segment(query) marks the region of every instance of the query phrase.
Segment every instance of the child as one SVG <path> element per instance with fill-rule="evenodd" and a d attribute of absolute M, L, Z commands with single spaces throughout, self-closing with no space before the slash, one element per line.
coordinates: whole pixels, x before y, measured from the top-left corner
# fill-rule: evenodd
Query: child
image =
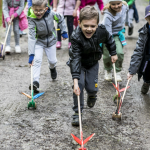
<path fill-rule="evenodd" d="M 133 33 L 133 23 L 134 11 L 133 7 L 134 5 L 134 1 L 136 0 L 123 0 L 126 1 L 129 7 L 128 16 L 128 28 L 129 26 L 128 31 L 128 35 L 132 35 Z"/>
<path fill-rule="evenodd" d="M 62 31 L 61 34 L 64 39 L 68 38 L 66 26 L 64 19 L 60 14 L 56 13 L 50 9 L 47 5 L 47 0 L 32 0 L 32 7 L 29 8 L 28 13 L 29 32 L 28 39 L 28 44 L 29 64 L 31 65 L 33 63 L 33 84 L 33 88 L 35 92 L 38 92 L 39 85 L 40 71 L 42 60 L 43 53 L 43 49 L 44 49 L 47 56 L 48 57 L 49 67 L 51 74 L 51 78 L 55 80 L 57 76 L 56 67 L 57 60 L 56 55 L 56 33 L 53 20 L 57 21 Z M 31 89 L 31 86 L 29 86 L 29 89 Z M 33 62 L 33 58 L 34 60 L 34 64 Z"/>
<path fill-rule="evenodd" d="M 98 60 L 100 60 L 102 54 L 102 50 L 100 46 L 98 45 L 101 43 L 105 43 L 111 56 L 112 64 L 113 62 L 114 64 L 117 59 L 115 42 L 112 37 L 106 29 L 104 25 L 98 25 L 99 21 L 99 14 L 97 10 L 96 10 L 94 6 L 85 6 L 80 12 L 79 26 L 76 28 L 72 34 L 71 39 L 71 46 L 69 52 L 70 57 L 69 62 L 66 63 L 70 66 L 70 68 L 74 84 L 74 92 L 73 96 L 74 102 L 73 111 L 74 109 L 75 113 L 72 117 L 73 117 L 72 125 L 78 126 L 79 124 L 78 107 L 77 95 L 80 95 L 81 107 L 81 113 L 82 111 L 84 106 L 83 89 L 85 88 L 88 94 L 87 105 L 91 108 L 94 106 L 97 98 L 96 94 L 98 90 L 98 73 L 99 65 Z"/>
<path fill-rule="evenodd" d="M 144 82 L 142 87 L 141 90 L 142 93 L 145 94 L 148 92 L 150 84 L 150 5 L 146 7 L 145 12 L 145 18 L 147 22 L 139 31 L 139 36 L 138 40 L 136 44 L 136 49 L 134 51 L 133 56 L 132 54 L 129 70 L 128 76 L 127 74 L 128 79 L 130 79 L 134 76 L 133 75 L 137 73 L 138 75 L 138 81 L 143 75 L 143 78 Z"/>
<path fill-rule="evenodd" d="M 73 25 L 74 17 L 78 16 L 77 15 L 77 11 L 79 7 L 81 2 L 79 1 L 81 0 L 59 0 L 58 6 L 57 8 L 57 2 L 58 0 L 54 0 L 53 3 L 53 10 L 56 11 L 62 15 L 67 18 L 67 24 L 68 28 L 69 38 L 68 48 L 70 48 L 71 44 L 70 39 L 70 37 L 73 31 Z M 61 30 L 60 30 L 58 31 L 57 32 L 57 39 L 56 48 L 60 49 L 61 47 Z M 59 29 L 59 26 L 58 27 Z"/>
<path fill-rule="evenodd" d="M 24 8 L 24 0 L 3 0 L 3 11 L 5 22 L 6 30 L 8 29 L 8 25 L 12 24 L 11 23 L 11 19 L 13 23 L 14 38 L 15 40 L 15 52 L 17 53 L 21 53 L 21 49 L 19 43 L 20 36 L 19 31 L 19 17 L 21 14 Z M 10 43 L 11 35 L 11 26 L 9 32 L 9 33 L 7 38 L 5 50 L 6 53 L 10 53 L 11 51 Z"/>
<path fill-rule="evenodd" d="M 118 57 L 118 59 L 115 64 L 116 68 L 116 77 L 118 82 L 121 82 L 122 80 L 121 75 L 120 77 L 120 72 L 122 69 L 122 65 L 124 57 L 123 48 L 124 45 L 126 45 L 125 36 L 124 38 L 125 28 L 126 14 L 128 10 L 128 8 L 127 3 L 122 1 L 123 0 L 109 0 L 109 2 L 104 8 L 104 16 L 103 23 L 105 26 L 107 30 L 113 37 L 115 41 L 116 45 L 116 49 Z M 111 81 L 112 79 L 112 75 L 111 71 L 113 67 L 112 65 L 111 58 L 104 44 L 103 46 L 103 60 L 105 72 L 105 80 L 107 81 Z"/>

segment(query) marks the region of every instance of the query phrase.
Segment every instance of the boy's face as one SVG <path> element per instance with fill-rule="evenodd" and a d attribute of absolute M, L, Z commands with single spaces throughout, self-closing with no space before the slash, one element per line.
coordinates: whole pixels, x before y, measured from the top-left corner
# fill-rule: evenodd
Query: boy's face
<path fill-rule="evenodd" d="M 118 1 L 113 1 L 115 2 L 110 2 L 110 6 L 114 11 L 119 12 L 121 11 L 122 7 L 122 2 Z"/>
<path fill-rule="evenodd" d="M 82 22 L 79 21 L 79 26 L 82 30 L 82 31 L 86 38 L 91 38 L 95 32 L 98 26 L 97 19 L 95 18 L 88 20 L 82 20 Z"/>
<path fill-rule="evenodd" d="M 46 5 L 42 5 L 40 6 L 33 6 L 32 8 L 34 13 L 37 18 L 37 19 L 41 19 L 47 10 L 49 8 L 44 6 Z"/>
<path fill-rule="evenodd" d="M 150 16 L 148 16 L 145 18 L 146 20 L 149 24 L 150 26 Z"/>

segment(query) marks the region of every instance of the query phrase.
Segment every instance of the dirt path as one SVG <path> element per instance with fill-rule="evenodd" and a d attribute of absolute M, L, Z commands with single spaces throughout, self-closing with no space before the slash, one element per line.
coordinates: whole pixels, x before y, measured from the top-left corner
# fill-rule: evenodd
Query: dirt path
<path fill-rule="evenodd" d="M 71 133 L 72 133 L 79 137 L 79 127 L 71 127 L 71 116 L 73 112 L 71 108 L 73 104 L 72 95 L 72 81 L 69 68 L 65 65 L 68 58 L 67 42 L 63 42 L 63 50 L 57 51 L 58 65 L 57 63 L 58 79 L 54 82 L 50 79 L 50 75 L 45 54 L 44 54 L 41 72 L 40 89 L 46 93 L 36 100 L 37 106 L 37 110 L 27 110 L 27 104 L 29 99 L 24 96 L 19 94 L 19 90 L 30 94 L 28 87 L 30 83 L 30 69 L 27 63 L 28 59 L 27 50 L 27 36 L 24 36 L 20 41 L 23 53 L 18 55 L 13 53 L 9 56 L 7 56 L 5 62 L 0 58 L 0 75 L 1 79 L 0 88 L 0 141 L 0 150 L 76 150 L 79 146 L 72 140 Z M 134 77 L 130 84 L 131 88 L 127 92 L 122 109 L 123 117 L 121 122 L 111 120 L 111 115 L 116 108 L 116 104 L 114 104 L 112 98 L 115 93 L 115 90 L 111 84 L 104 81 L 104 73 L 102 59 L 100 62 L 98 99 L 94 109 L 88 109 L 86 102 L 86 95 L 85 98 L 85 110 L 83 114 L 83 126 L 84 138 L 88 137 L 90 134 L 95 133 L 93 139 L 85 146 L 90 150 L 146 150 L 150 150 L 150 93 L 145 96 L 141 95 L 140 90 L 143 81 L 137 83 L 137 76 Z M 145 6 L 149 4 L 143 1 L 145 0 L 136 0 L 136 2 L 140 17 L 140 23 L 135 25 L 134 34 L 130 37 L 127 36 L 127 45 L 124 49 L 125 53 L 125 59 L 122 72 L 123 81 L 120 86 L 123 87 L 126 85 L 126 76 L 129 65 L 130 58 L 133 52 L 138 35 L 137 30 L 145 24 L 144 15 Z M 0 42 L 4 37 L 4 32 L 1 28 L 0 33 Z M 14 40 L 12 37 L 12 48 L 14 52 Z"/>

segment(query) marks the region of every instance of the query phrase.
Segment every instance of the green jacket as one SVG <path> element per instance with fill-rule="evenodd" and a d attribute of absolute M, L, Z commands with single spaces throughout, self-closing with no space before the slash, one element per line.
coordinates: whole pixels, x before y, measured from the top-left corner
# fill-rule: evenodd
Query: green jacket
<path fill-rule="evenodd" d="M 135 0 L 123 0 L 126 1 L 129 6 L 131 6 Z"/>
<path fill-rule="evenodd" d="M 29 34 L 28 35 L 28 55 L 35 54 L 35 45 L 39 45 L 45 47 L 50 47 L 57 43 L 56 32 L 56 30 L 54 26 L 54 20 L 57 21 L 58 25 L 61 30 L 61 33 L 66 32 L 67 32 L 67 30 L 65 20 L 63 16 L 58 13 L 54 12 L 55 11 L 50 10 L 49 15 L 48 13 L 46 17 L 42 17 L 41 19 L 37 19 L 31 7 L 30 7 L 28 11 L 27 17 L 28 19 Z"/>

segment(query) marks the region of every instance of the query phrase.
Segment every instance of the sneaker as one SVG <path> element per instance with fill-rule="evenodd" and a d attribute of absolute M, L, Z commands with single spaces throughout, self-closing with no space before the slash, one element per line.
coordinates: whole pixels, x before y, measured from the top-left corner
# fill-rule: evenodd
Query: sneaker
<path fill-rule="evenodd" d="M 34 81 L 33 84 L 33 89 L 35 93 L 39 93 L 38 87 L 39 89 L 39 83 L 36 81 Z M 31 90 L 31 83 L 29 86 L 29 90 Z"/>
<path fill-rule="evenodd" d="M 27 35 L 27 33 L 23 31 L 22 30 L 22 35 Z"/>
<path fill-rule="evenodd" d="M 68 45 L 68 50 L 70 48 L 71 44 L 71 42 L 69 42 Z"/>
<path fill-rule="evenodd" d="M 21 54 L 21 49 L 19 45 L 16 45 L 15 48 L 15 52 L 19 54 L 20 52 Z"/>
<path fill-rule="evenodd" d="M 128 34 L 130 37 L 133 33 L 133 28 L 134 28 L 132 24 L 131 25 L 128 29 Z"/>
<path fill-rule="evenodd" d="M 10 54 L 11 50 L 11 47 L 7 45 L 5 48 L 5 52 L 6 54 Z"/>
<path fill-rule="evenodd" d="M 52 79 L 56 79 L 57 78 L 57 74 L 56 67 L 52 69 L 50 69 L 51 77 Z"/>
<path fill-rule="evenodd" d="M 61 47 L 61 42 L 59 41 L 57 41 L 56 46 L 57 49 L 60 49 Z"/>
<path fill-rule="evenodd" d="M 111 71 L 105 71 L 105 80 L 107 81 L 111 81 L 112 79 L 112 75 Z"/>
<path fill-rule="evenodd" d="M 118 73 L 117 71 L 116 76 L 117 82 L 122 82 L 122 79 L 119 71 Z"/>
<path fill-rule="evenodd" d="M 74 113 L 76 114 L 72 115 L 73 120 L 71 121 L 73 122 L 71 122 L 73 126 L 79 126 L 79 114 L 78 113 Z M 82 119 L 82 112 L 81 114 L 81 121 Z"/>
<path fill-rule="evenodd" d="M 92 108 L 92 106 L 93 108 L 97 99 L 97 95 L 93 95 L 95 96 L 88 96 L 87 101 L 87 103 L 88 107 Z"/>
<path fill-rule="evenodd" d="M 150 84 L 145 82 L 144 82 L 142 86 L 141 91 L 143 94 L 147 94 L 147 93 L 149 89 Z"/>

